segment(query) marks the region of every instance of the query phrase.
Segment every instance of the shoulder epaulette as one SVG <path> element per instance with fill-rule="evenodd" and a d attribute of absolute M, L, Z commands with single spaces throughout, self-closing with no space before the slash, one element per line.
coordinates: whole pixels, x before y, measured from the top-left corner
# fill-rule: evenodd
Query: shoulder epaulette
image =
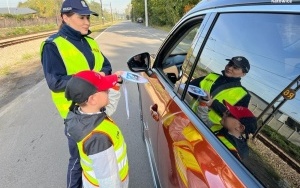
<path fill-rule="evenodd" d="M 59 36 L 59 35 L 60 34 L 56 33 L 52 35 L 47 38 L 45 42 L 52 42 L 53 40 Z"/>
<path fill-rule="evenodd" d="M 214 74 L 219 76 L 221 75 L 215 72 L 211 72 L 208 74 Z"/>

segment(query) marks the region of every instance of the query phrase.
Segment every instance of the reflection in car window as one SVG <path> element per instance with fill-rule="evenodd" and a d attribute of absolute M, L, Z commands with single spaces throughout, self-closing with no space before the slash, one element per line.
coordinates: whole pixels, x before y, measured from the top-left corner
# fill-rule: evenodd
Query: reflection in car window
<path fill-rule="evenodd" d="M 164 73 L 173 84 L 177 82 L 182 76 L 182 65 L 186 58 L 188 52 L 197 33 L 200 26 L 199 22 L 195 23 L 193 23 L 192 26 L 189 25 L 187 30 L 181 32 L 177 32 L 179 36 L 177 36 L 177 40 L 176 42 L 169 51 L 167 56 L 166 56 L 165 60 L 162 64 L 162 68 Z"/>
<path fill-rule="evenodd" d="M 299 51 L 300 47 L 300 16 L 288 14 L 276 14 L 242 13 L 238 14 L 229 13 L 225 14 L 221 14 L 215 24 L 206 42 L 195 69 L 192 75 L 192 80 L 196 78 L 203 77 L 212 72 L 220 74 L 228 62 L 226 59 L 230 59 L 235 56 L 244 56 L 249 60 L 251 69 L 247 75 L 241 79 L 241 83 L 251 93 L 251 100 L 248 108 L 253 112 L 258 119 L 260 124 L 263 121 L 264 127 L 260 133 L 271 139 L 268 135 L 277 135 L 274 142 L 278 144 L 277 146 L 286 150 L 287 154 L 295 160 L 300 161 L 299 144 L 300 146 L 300 136 L 298 131 L 300 128 L 300 113 L 299 109 L 300 103 L 299 91 L 300 79 L 300 55 Z M 242 162 L 266 185 L 279 186 L 280 176 L 281 172 L 269 164 L 269 157 L 258 148 L 260 144 L 254 144 L 249 141 L 250 149 L 249 159 Z M 274 101 L 283 91 L 289 84 L 291 91 L 295 91 L 294 96 L 285 101 L 283 97 L 279 96 L 278 100 Z M 185 97 L 185 102 L 191 106 L 193 99 L 188 93 Z M 192 66 L 190 63 L 188 67 L 183 74 L 188 76 Z M 199 51 L 194 51 L 192 59 L 196 57 Z M 266 173 L 270 178 L 266 178 L 260 173 Z M 280 143 L 288 143 L 288 147 Z M 271 104 L 271 108 L 266 108 Z M 196 49 L 200 49 L 199 45 Z"/>

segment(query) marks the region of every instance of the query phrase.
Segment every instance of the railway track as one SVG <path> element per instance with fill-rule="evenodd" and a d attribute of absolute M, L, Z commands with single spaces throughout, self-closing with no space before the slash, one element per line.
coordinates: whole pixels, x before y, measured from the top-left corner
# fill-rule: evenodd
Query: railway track
<path fill-rule="evenodd" d="M 30 41 L 38 39 L 47 37 L 57 32 L 58 31 L 55 31 L 51 32 L 45 33 L 33 35 L 20 38 L 15 39 L 13 38 L 14 39 L 9 39 L 1 41 L 0 42 L 0 48 L 4 48 L 8 46 L 10 46 L 21 43 Z"/>
<path fill-rule="evenodd" d="M 268 147 L 275 153 L 290 166 L 299 173 L 300 173 L 300 166 L 298 162 L 294 160 L 290 157 L 284 152 L 274 144 L 261 134 L 258 134 L 257 139 L 258 139 L 262 142 Z M 11 46 L 17 44 L 34 40 L 47 37 L 57 32 L 58 31 L 52 31 L 54 32 L 43 33 L 29 36 L 15 39 L 8 39 L 4 41 L 0 41 L 0 48 L 4 48 L 8 46 Z"/>
<path fill-rule="evenodd" d="M 300 164 L 296 161 L 293 159 L 282 150 L 273 143 L 271 141 L 261 134 L 258 134 L 257 136 L 257 140 L 258 139 L 263 143 L 276 154 L 292 168 L 299 173 L 300 173 Z"/>

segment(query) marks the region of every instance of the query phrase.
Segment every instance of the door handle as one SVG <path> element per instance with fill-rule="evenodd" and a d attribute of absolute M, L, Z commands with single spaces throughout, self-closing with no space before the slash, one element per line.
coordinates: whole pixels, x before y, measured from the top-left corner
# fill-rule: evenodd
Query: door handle
<path fill-rule="evenodd" d="M 152 117 L 155 121 L 159 121 L 158 106 L 157 104 L 154 104 L 150 106 L 150 112 Z"/>

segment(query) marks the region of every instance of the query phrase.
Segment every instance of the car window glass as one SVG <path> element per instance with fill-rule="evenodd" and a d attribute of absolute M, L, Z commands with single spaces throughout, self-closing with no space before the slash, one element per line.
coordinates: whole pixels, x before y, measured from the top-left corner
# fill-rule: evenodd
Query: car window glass
<path fill-rule="evenodd" d="M 164 74 L 165 74 L 172 85 L 178 81 L 182 76 L 182 65 L 185 60 L 195 38 L 197 39 L 196 35 L 200 27 L 202 19 L 200 20 L 196 20 L 198 21 L 192 23 L 188 23 L 186 27 L 185 26 L 181 27 L 181 30 L 177 32 L 173 40 L 177 41 L 173 41 L 174 45 L 172 45 L 166 54 L 167 54 L 162 64 L 162 70 Z"/>
<path fill-rule="evenodd" d="M 286 150 L 287 154 L 295 160 L 300 161 L 299 145 L 300 141 L 300 136 L 298 131 L 300 128 L 300 113 L 299 109 L 300 103 L 299 91 L 300 85 L 300 55 L 299 51 L 300 47 L 300 16 L 289 14 L 231 13 L 220 14 L 204 45 L 204 47 L 193 71 L 191 80 L 201 77 L 205 77 L 210 73 L 216 73 L 216 77 L 223 74 L 224 68 L 228 64 L 228 60 L 235 56 L 244 56 L 249 60 L 250 66 L 250 71 L 245 76 L 241 78 L 241 84 L 250 92 L 251 98 L 249 108 L 255 115 L 258 119 L 258 127 L 264 125 L 260 133 L 270 139 L 271 135 L 276 135 L 275 143 L 281 144 L 277 146 Z M 261 145 L 249 142 L 250 150 L 249 158 L 243 162 L 264 184 L 270 186 L 270 184 L 276 186 L 279 180 L 270 181 L 270 179 L 280 178 L 280 172 L 274 167 L 270 166 L 268 156 L 256 148 Z M 196 102 L 198 97 L 187 92 L 184 100 L 203 122 L 207 123 L 207 116 L 203 117 L 198 107 L 202 104 Z M 183 65 L 183 75 L 189 76 L 192 67 L 192 60 Z M 272 178 L 265 178 L 258 174 L 263 172 Z M 196 58 L 199 51 L 193 52 L 192 58 Z M 201 42 L 198 47 L 194 49 L 200 49 Z M 288 147 L 283 144 L 288 143 Z M 257 163 L 258 159 L 262 163 Z"/>

